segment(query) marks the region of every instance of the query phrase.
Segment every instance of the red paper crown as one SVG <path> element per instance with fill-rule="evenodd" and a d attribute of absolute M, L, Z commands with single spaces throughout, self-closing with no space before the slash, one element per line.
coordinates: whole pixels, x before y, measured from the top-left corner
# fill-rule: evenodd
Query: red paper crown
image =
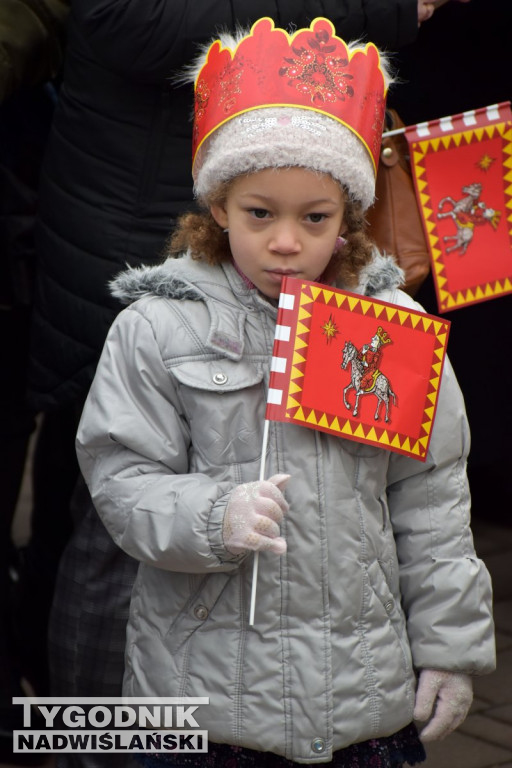
<path fill-rule="evenodd" d="M 254 24 L 249 34 L 241 40 L 234 51 L 229 48 L 222 48 L 221 40 L 216 40 L 209 49 L 205 63 L 198 75 L 195 86 L 195 112 L 193 146 L 193 163 L 197 161 L 203 143 L 212 133 L 230 119 L 245 112 L 271 106 L 297 107 L 325 114 L 349 128 L 365 145 L 376 169 L 380 150 L 385 104 L 386 88 L 378 50 L 371 42 L 351 52 L 343 40 L 336 36 L 333 24 L 325 18 L 316 18 L 309 28 L 299 30 L 291 36 L 283 30 L 275 27 L 271 18 L 262 18 Z"/>

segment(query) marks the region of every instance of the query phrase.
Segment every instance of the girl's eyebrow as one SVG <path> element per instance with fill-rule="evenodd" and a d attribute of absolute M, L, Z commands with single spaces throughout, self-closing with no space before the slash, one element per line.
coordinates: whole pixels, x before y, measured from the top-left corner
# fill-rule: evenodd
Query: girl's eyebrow
<path fill-rule="evenodd" d="M 261 201 L 266 203 L 270 203 L 274 202 L 280 198 L 276 198 L 256 192 L 247 191 L 242 193 L 242 198 L 256 198 Z M 308 207 L 313 205 L 324 204 L 331 204 L 337 206 L 339 205 L 339 201 L 333 198 L 326 197 L 307 201 L 304 203 L 304 207 Z"/>

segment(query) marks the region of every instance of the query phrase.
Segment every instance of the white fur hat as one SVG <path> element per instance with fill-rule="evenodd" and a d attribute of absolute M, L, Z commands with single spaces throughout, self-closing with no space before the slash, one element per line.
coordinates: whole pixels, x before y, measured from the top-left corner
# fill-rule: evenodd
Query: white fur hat
<path fill-rule="evenodd" d="M 347 189 L 351 198 L 360 201 L 366 210 L 374 201 L 375 177 L 373 165 L 368 152 L 360 140 L 350 130 L 326 115 L 293 107 L 269 107 L 252 111 L 233 118 L 214 132 L 208 142 L 203 162 L 199 166 L 195 175 L 195 194 L 201 198 L 207 198 L 209 192 L 218 184 L 242 174 L 247 174 L 270 167 L 291 167 L 298 166 L 329 174 Z"/>

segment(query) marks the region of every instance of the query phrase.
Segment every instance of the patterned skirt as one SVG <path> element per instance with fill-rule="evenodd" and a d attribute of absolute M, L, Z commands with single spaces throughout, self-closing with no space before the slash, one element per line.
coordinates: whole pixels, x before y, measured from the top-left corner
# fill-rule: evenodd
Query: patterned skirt
<path fill-rule="evenodd" d="M 333 768 L 400 768 L 406 764 L 415 765 L 426 760 L 425 751 L 413 723 L 391 736 L 361 742 L 335 752 L 332 761 L 327 764 Z M 136 759 L 146 768 L 164 768 L 168 766 L 174 768 L 297 768 L 297 764 L 275 754 L 255 751 L 240 747 L 210 743 L 208 753 L 199 755 L 171 754 L 138 755 Z M 301 768 L 318 768 L 318 762 L 314 766 L 301 764 Z"/>

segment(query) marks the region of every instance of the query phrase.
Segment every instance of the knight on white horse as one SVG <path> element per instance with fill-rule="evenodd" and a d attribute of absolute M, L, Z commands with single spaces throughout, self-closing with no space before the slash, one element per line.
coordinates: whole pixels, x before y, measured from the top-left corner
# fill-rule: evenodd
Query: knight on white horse
<path fill-rule="evenodd" d="M 499 224 L 500 212 L 486 206 L 484 202 L 479 200 L 482 189 L 482 185 L 476 182 L 461 188 L 463 192 L 467 195 L 458 201 L 449 196 L 442 198 L 438 205 L 440 212 L 447 202 L 453 206 L 452 210 L 436 214 L 438 219 L 449 217 L 453 218 L 457 231 L 455 235 L 447 235 L 442 238 L 444 242 L 454 242 L 451 246 L 446 248 L 446 254 L 459 249 L 462 255 L 466 253 L 467 249 L 473 238 L 475 227 L 489 222 L 495 230 Z"/>
<path fill-rule="evenodd" d="M 346 341 L 343 352 L 341 368 L 345 370 L 350 362 L 351 366 L 351 381 L 343 391 L 343 397 L 346 408 L 350 410 L 351 406 L 347 399 L 347 392 L 353 388 L 357 392 L 353 412 L 354 417 L 358 415 L 359 401 L 360 397 L 369 394 L 374 394 L 377 398 L 377 405 L 374 417 L 378 421 L 381 403 L 385 403 L 385 421 L 389 423 L 389 399 L 391 395 L 396 406 L 396 397 L 386 376 L 382 374 L 378 367 L 381 361 L 383 344 L 392 343 L 386 331 L 379 326 L 376 333 L 372 339 L 370 345 L 364 345 L 359 353 L 352 341 Z"/>

